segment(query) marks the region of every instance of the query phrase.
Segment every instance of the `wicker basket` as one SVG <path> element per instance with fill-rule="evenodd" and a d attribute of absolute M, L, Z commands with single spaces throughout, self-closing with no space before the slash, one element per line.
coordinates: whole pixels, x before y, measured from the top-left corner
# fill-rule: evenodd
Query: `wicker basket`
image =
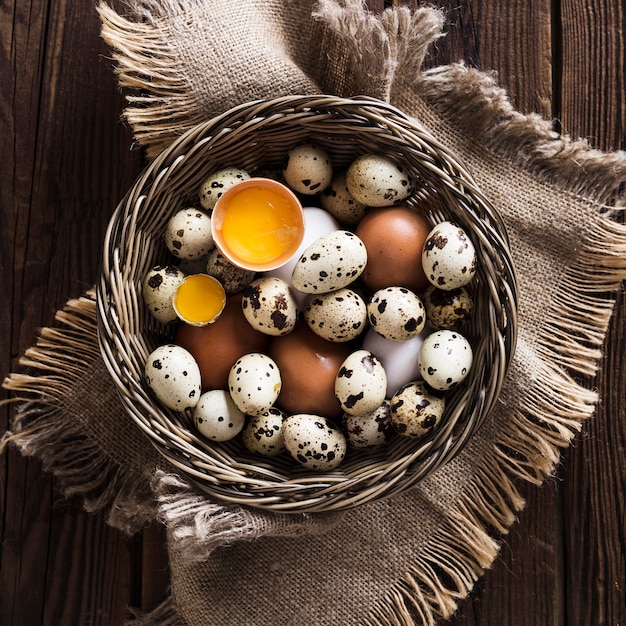
<path fill-rule="evenodd" d="M 210 495 L 229 502 L 283 512 L 316 512 L 345 509 L 403 492 L 453 458 L 476 432 L 498 397 L 515 346 L 517 321 L 516 283 L 504 225 L 457 158 L 414 121 L 389 105 L 369 98 L 345 99 L 329 96 L 293 96 L 244 104 L 190 130 L 156 158 L 138 179 L 112 216 L 106 237 L 98 289 L 99 336 L 102 354 L 128 414 L 165 458 Z M 348 165 L 355 156 L 370 152 L 384 153 L 401 163 L 419 178 L 432 208 L 430 219 L 434 223 L 448 219 L 460 224 L 472 239 L 479 255 L 474 313 L 467 333 L 474 349 L 474 363 L 469 377 L 446 398 L 447 407 L 441 427 L 424 441 L 398 437 L 380 451 L 351 451 L 337 471 L 316 474 L 299 467 L 287 456 L 267 459 L 247 452 L 238 440 L 216 444 L 198 436 L 189 417 L 163 408 L 152 398 L 142 377 L 148 353 L 169 339 L 172 331 L 154 321 L 142 303 L 141 278 L 153 265 L 170 260 L 161 237 L 166 221 L 186 200 L 195 199 L 198 187 L 210 171 L 234 165 L 254 173 L 259 166 L 280 166 L 289 147 L 308 139 L 325 146 L 337 167 Z"/>

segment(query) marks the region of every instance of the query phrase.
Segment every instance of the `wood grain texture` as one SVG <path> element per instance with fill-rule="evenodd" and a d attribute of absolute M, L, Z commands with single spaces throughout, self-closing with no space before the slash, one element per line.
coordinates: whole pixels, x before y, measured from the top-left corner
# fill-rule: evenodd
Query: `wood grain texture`
<path fill-rule="evenodd" d="M 70 297 L 79 295 L 95 281 L 102 236 L 112 208 L 131 184 L 141 165 L 141 153 L 131 149 L 132 137 L 119 119 L 123 107 L 92 4 L 59 0 L 9 0 L 0 6 L 0 234 L 0 291 L 0 375 L 15 370 L 18 356 L 34 342 L 39 326 L 51 324 L 54 312 Z M 448 624 L 468 626 L 626 625 L 626 571 L 625 536 L 626 440 L 625 295 L 620 293 L 596 384 L 603 398 L 596 416 L 563 454 L 563 464 L 541 489 L 521 485 L 528 504 L 502 545 L 501 555 Z M 155 525 L 130 540 L 106 525 L 102 516 L 83 513 L 78 502 L 64 500 L 37 460 L 25 459 L 11 448 L 0 458 L 0 626 L 26 626 L 67 624 L 120 625 L 130 605 L 149 611 L 163 599 L 167 582 L 167 560 L 162 529 Z M 447 36 L 438 42 L 427 61 L 431 65 L 461 61 L 485 71 L 494 71 L 517 109 L 556 118 L 568 134 L 587 137 L 593 145 L 605 149 L 625 148 L 624 10 L 621 0 L 442 0 L 436 3 L 447 11 Z M 369 0 L 372 10 L 411 2 L 400 0 Z M 11 407 L 0 407 L 0 429 L 9 424 Z"/>

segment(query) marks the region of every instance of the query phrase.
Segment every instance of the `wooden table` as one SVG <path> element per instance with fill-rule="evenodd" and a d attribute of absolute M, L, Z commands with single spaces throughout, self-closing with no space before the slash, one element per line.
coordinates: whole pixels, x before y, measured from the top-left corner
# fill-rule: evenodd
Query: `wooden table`
<path fill-rule="evenodd" d="M 141 151 L 132 149 L 132 135 L 120 120 L 123 104 L 104 45 L 99 38 L 99 22 L 92 2 L 63 2 L 59 0 L 9 0 L 1 6 L 0 125 L 0 222 L 1 242 L 0 375 L 16 369 L 18 356 L 35 341 L 37 328 L 52 322 L 54 312 L 70 297 L 78 296 L 95 282 L 102 236 L 113 208 L 134 179 L 142 163 Z M 626 625 L 626 552 L 624 493 L 626 485 L 626 429 L 625 298 L 620 292 L 605 350 L 606 355 L 596 382 L 602 397 L 596 416 L 563 454 L 563 464 L 542 488 L 524 487 L 528 505 L 504 541 L 500 557 L 458 612 L 452 625 Z M 130 605 L 149 610 L 165 595 L 167 570 L 162 533 L 156 525 L 129 539 L 107 526 L 102 516 L 84 513 L 78 501 L 66 501 L 39 463 L 9 448 L 0 461 L 0 625 L 11 626 L 74 624 L 121 624 Z M 624 148 L 626 112 L 624 5 L 621 0 L 450 0 L 437 3 L 448 10 L 448 35 L 438 43 L 428 61 L 431 65 L 460 60 L 484 70 L 495 70 L 517 109 L 559 119 L 556 126 L 573 136 L 586 136 L 592 145 L 605 150 Z M 5 431 L 11 416 L 10 405 L 0 411 L 0 430 Z M 369 1 L 375 11 L 388 3 Z"/>

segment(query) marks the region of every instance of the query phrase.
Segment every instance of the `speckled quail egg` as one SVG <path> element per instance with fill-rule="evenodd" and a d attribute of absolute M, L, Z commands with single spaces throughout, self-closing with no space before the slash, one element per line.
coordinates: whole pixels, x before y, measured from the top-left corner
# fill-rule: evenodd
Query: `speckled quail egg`
<path fill-rule="evenodd" d="M 299 291 L 305 293 L 327 293 L 347 286 L 356 280 L 364 270 L 367 262 L 367 252 L 363 243 L 354 233 L 344 230 L 336 230 L 322 236 L 309 245 L 296 262 L 292 274 L 292 284 Z"/>
<path fill-rule="evenodd" d="M 215 246 L 211 231 L 211 217 L 200 209 L 192 208 L 187 208 L 176 212 L 168 221 L 166 225 L 164 235 L 166 246 L 173 255 L 181 259 L 190 260 L 199 259 L 206 256 Z"/>
<path fill-rule="evenodd" d="M 219 389 L 205 391 L 201 396 L 198 403 L 194 409 L 193 414 L 194 423 L 198 431 L 205 437 L 214 441 L 227 441 L 238 435 L 245 425 L 245 414 L 239 410 L 227 391 Z"/>
<path fill-rule="evenodd" d="M 253 328 L 268 335 L 277 336 L 288 334 L 295 328 L 299 315 L 297 303 L 289 286 L 285 281 L 277 277 L 263 276 L 255 280 L 243 290 L 242 307 L 245 318 Z"/>
<path fill-rule="evenodd" d="M 201 377 L 199 368 L 194 358 L 186 349 L 174 344 L 166 344 L 156 348 L 148 357 L 144 371 L 146 383 L 161 404 L 171 409 L 182 412 L 192 409 L 198 403 L 201 393 Z"/>
<path fill-rule="evenodd" d="M 330 293 L 311 296 L 306 300 L 303 316 L 309 328 L 319 336 L 329 341 L 336 342 L 345 342 L 354 339 L 364 331 L 367 325 L 367 311 L 365 302 L 359 294 L 350 288 L 344 288 Z"/>
<path fill-rule="evenodd" d="M 282 424 L 286 417 L 284 413 L 276 407 L 273 407 L 256 416 L 251 416 L 247 424 L 242 432 L 242 442 L 244 446 L 248 451 L 268 457 L 274 457 L 281 453 L 285 448 L 282 430 Z"/>
<path fill-rule="evenodd" d="M 243 412 L 250 415 L 257 415 L 271 408 L 278 397 L 282 384 L 280 373 L 277 365 L 270 357 L 262 353 L 248 353 L 237 360 L 229 371 L 228 382 L 228 388 L 231 396 L 237 407 Z"/>
<path fill-rule="evenodd" d="M 172 303 L 172 298 L 178 287 L 185 280 L 185 273 L 176 267 L 169 265 L 156 265 L 148 272 L 144 278 L 142 286 L 142 295 L 145 303 L 152 316 L 158 321 L 164 324 L 167 324 L 176 320 L 177 316 Z"/>
<path fill-rule="evenodd" d="M 333 422 L 325 417 L 309 414 L 296 414 L 287 417 L 283 423 L 282 432 L 286 449 L 297 462 L 309 469 L 317 471 L 326 471 L 334 469 L 343 461 L 347 448 L 347 443 L 344 435 L 340 428 Z"/>
<path fill-rule="evenodd" d="M 454 387 L 465 379 L 469 372 L 473 361 L 473 352 L 469 341 L 457 331 L 447 330 L 439 330 L 432 333 L 425 338 L 418 357 L 422 378 L 435 390 L 444 391 Z"/>
<path fill-rule="evenodd" d="M 368 154 L 357 158 L 351 163 L 346 172 L 346 184 L 351 195 L 359 202 L 370 207 L 381 207 L 390 206 L 405 199 L 413 192 L 414 182 L 408 172 L 398 163 L 386 156 L 379 154 Z"/>
<path fill-rule="evenodd" d="M 405 341 L 419 335 L 426 322 L 426 312 L 422 301 L 415 293 L 404 287 L 393 286 L 378 290 L 372 296 L 367 304 L 368 320 L 372 328 L 382 336 L 393 341 Z"/>
<path fill-rule="evenodd" d="M 474 245 L 463 229 L 449 221 L 438 223 L 430 232 L 424 244 L 422 255 L 422 263 L 424 271 L 431 284 L 440 289 L 451 290 L 467 285 L 475 275 L 477 268 L 477 258 Z"/>
<path fill-rule="evenodd" d="M 341 365 L 335 380 L 335 396 L 340 403 L 343 411 L 351 415 L 363 415 L 374 412 L 385 400 L 387 386 L 386 373 L 380 361 L 369 351 L 361 349 L 350 354 Z"/>
<path fill-rule="evenodd" d="M 348 446 L 357 449 L 369 449 L 378 447 L 384 445 L 392 436 L 395 431 L 391 425 L 390 414 L 390 404 L 388 400 L 384 400 L 382 404 L 374 412 L 363 415 L 352 415 L 344 413 L 342 417 L 341 424 L 347 440 Z"/>
<path fill-rule="evenodd" d="M 199 199 L 202 207 L 208 211 L 213 209 L 220 196 L 228 189 L 238 183 L 250 178 L 249 173 L 241 168 L 229 167 L 217 171 L 208 176 L 201 185 L 198 192 Z"/>
<path fill-rule="evenodd" d="M 346 184 L 346 171 L 341 171 L 335 173 L 329 185 L 322 193 L 320 197 L 320 203 L 322 207 L 342 224 L 348 226 L 353 226 L 359 223 L 366 213 L 368 208 L 365 204 L 357 201 L 350 192 Z"/>
<path fill-rule="evenodd" d="M 408 340 L 399 342 L 386 339 L 369 327 L 363 339 L 362 348 L 370 351 L 380 360 L 385 370 L 387 378 L 387 397 L 391 397 L 398 389 L 407 383 L 421 378 L 419 367 L 418 357 L 426 331 Z"/>
<path fill-rule="evenodd" d="M 461 330 L 470 320 L 473 308 L 473 300 L 466 287 L 445 291 L 432 286 L 427 289 L 422 298 L 425 307 L 428 320 L 431 326 L 438 329 Z"/>
<path fill-rule="evenodd" d="M 406 437 L 419 438 L 423 437 L 429 433 L 440 423 L 445 407 L 445 399 L 431 390 L 423 381 L 413 381 L 404 386 L 391 398 L 390 403 L 391 408 L 390 419 L 395 430 L 401 435 Z"/>
<path fill-rule="evenodd" d="M 231 294 L 239 292 L 249 285 L 254 279 L 256 275 L 254 271 L 247 270 L 236 266 L 230 263 L 216 246 L 209 254 L 207 258 L 205 270 L 207 274 L 212 276 L 219 280 L 223 286 L 226 293 Z"/>
<path fill-rule="evenodd" d="M 333 174 L 333 169 L 330 157 L 327 151 L 320 146 L 313 143 L 303 143 L 292 148 L 288 153 L 284 163 L 282 173 L 285 180 L 290 187 L 297 192 L 308 195 L 313 195 L 322 191 L 330 184 Z"/>

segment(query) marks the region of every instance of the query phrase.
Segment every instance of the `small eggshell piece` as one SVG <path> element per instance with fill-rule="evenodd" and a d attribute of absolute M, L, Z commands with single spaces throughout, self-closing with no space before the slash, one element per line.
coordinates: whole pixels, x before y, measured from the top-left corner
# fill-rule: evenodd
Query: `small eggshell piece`
<path fill-rule="evenodd" d="M 402 436 L 414 438 L 422 438 L 432 431 L 440 422 L 445 408 L 445 399 L 433 393 L 423 381 L 413 381 L 404 386 L 391 398 L 390 403 L 391 408 L 390 419 L 395 430 Z"/>
<path fill-rule="evenodd" d="M 382 336 L 392 341 L 405 341 L 420 334 L 426 324 L 426 311 L 420 298 L 413 292 L 404 287 L 387 287 L 374 293 L 367 305 L 368 319 L 372 328 Z"/>
<path fill-rule="evenodd" d="M 328 471 L 336 468 L 344 459 L 347 448 L 347 443 L 344 435 L 339 427 L 333 422 L 325 417 L 311 414 L 296 414 L 286 418 L 282 427 L 283 438 L 287 450 L 296 461 L 307 468 L 316 471 Z"/>
<path fill-rule="evenodd" d="M 192 208 L 187 208 L 176 212 L 168 221 L 166 225 L 164 235 L 166 246 L 173 256 L 186 260 L 199 259 L 206 256 L 214 247 L 214 242 L 211 231 L 211 219 L 209 215 L 200 209 Z"/>
<path fill-rule="evenodd" d="M 231 396 L 237 407 L 243 412 L 250 415 L 257 415 L 271 408 L 278 397 L 281 387 L 281 376 L 277 365 L 271 358 L 262 353 L 249 353 L 237 360 L 230 370 L 228 378 L 228 388 Z"/>
<path fill-rule="evenodd" d="M 446 221 L 438 224 L 431 230 L 424 244 L 422 255 L 422 265 L 425 273 L 431 284 L 440 289 L 447 290 L 457 289 L 466 285 L 471 281 L 477 271 L 477 258 L 474 245 L 464 230 L 451 222 Z"/>
<path fill-rule="evenodd" d="M 440 330 L 432 333 L 425 338 L 418 357 L 422 377 L 434 390 L 445 391 L 457 385 L 465 379 L 469 373 L 473 360 L 473 353 L 469 341 L 457 331 L 447 330 Z"/>
<path fill-rule="evenodd" d="M 297 322 L 299 313 L 297 303 L 289 286 L 284 280 L 274 277 L 264 276 L 253 281 L 243 292 L 242 307 L 245 318 L 252 327 L 259 331 L 272 336 L 280 336 L 292 332 Z"/>
<path fill-rule="evenodd" d="M 330 293 L 311 296 L 307 299 L 303 316 L 310 329 L 319 336 L 331 342 L 346 342 L 356 338 L 365 330 L 367 323 L 367 310 L 365 302 L 360 295 L 350 288 L 344 288 Z"/>
<path fill-rule="evenodd" d="M 152 316 L 158 321 L 164 324 L 167 324 L 176 320 L 177 316 L 172 303 L 172 298 L 178 287 L 185 280 L 185 273 L 173 265 L 156 265 L 145 275 L 142 287 L 142 296 L 147 307 Z"/>
<path fill-rule="evenodd" d="M 227 391 L 217 389 L 205 392 L 201 395 L 198 403 L 194 409 L 193 414 L 194 423 L 198 431 L 206 438 L 215 441 L 228 441 L 238 435 L 245 425 L 245 416 L 237 407 Z"/>
<path fill-rule="evenodd" d="M 286 417 L 284 413 L 275 407 L 273 407 L 256 416 L 251 416 L 247 424 L 242 432 L 242 442 L 244 446 L 248 451 L 268 457 L 274 457 L 281 453 L 285 448 L 282 430 L 282 424 Z"/>
<path fill-rule="evenodd" d="M 326 293 L 346 287 L 358 278 L 364 270 L 367 262 L 367 252 L 363 243 L 354 233 L 344 230 L 337 230 L 322 236 L 311 244 L 307 248 L 298 259 L 292 273 L 292 284 L 298 290 L 304 293 Z"/>
<path fill-rule="evenodd" d="M 295 191 L 307 195 L 313 195 L 322 191 L 330 184 L 333 174 L 332 164 L 328 152 L 320 146 L 313 143 L 304 143 L 294 147 L 289 151 L 283 167 L 283 176 L 288 185 Z"/>
<path fill-rule="evenodd" d="M 217 201 L 226 190 L 238 183 L 250 178 L 249 173 L 243 169 L 232 167 L 228 167 L 219 170 L 211 174 L 204 180 L 199 189 L 198 194 L 201 205 L 205 210 L 209 211 L 213 209 Z"/>
<path fill-rule="evenodd" d="M 180 412 L 184 412 L 194 408 L 198 402 L 201 394 L 201 379 L 199 367 L 191 354 L 182 347 L 172 344 L 166 344 L 156 348 L 148 357 L 145 366 L 144 373 L 147 384 L 160 403 L 166 407 Z"/>
<path fill-rule="evenodd" d="M 345 360 L 340 368 L 335 381 L 335 394 L 344 412 L 353 415 L 364 415 L 373 412 L 380 407 L 385 399 L 387 385 L 386 374 L 380 361 L 368 350 L 359 349 L 349 355 Z"/>
<path fill-rule="evenodd" d="M 398 163 L 386 156 L 379 154 L 368 154 L 356 158 L 349 166 L 346 173 L 346 185 L 351 195 L 359 202 L 370 207 L 383 207 L 390 206 L 405 199 L 413 192 L 414 184 L 408 172 Z"/>

